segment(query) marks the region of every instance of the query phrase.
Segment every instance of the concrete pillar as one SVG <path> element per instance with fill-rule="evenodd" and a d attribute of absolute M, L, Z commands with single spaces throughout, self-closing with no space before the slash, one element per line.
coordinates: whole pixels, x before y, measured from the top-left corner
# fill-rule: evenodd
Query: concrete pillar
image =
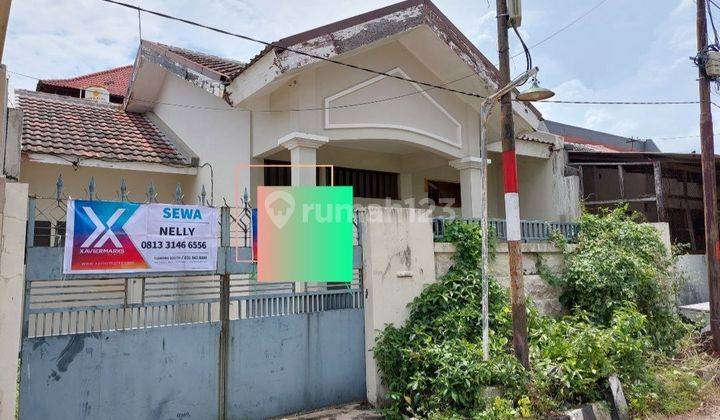
<path fill-rule="evenodd" d="M 399 175 L 400 190 L 399 194 L 402 201 L 414 198 L 413 189 L 413 175 L 410 173 L 404 172 Z M 417 202 L 413 204 L 413 208 L 418 206 Z"/>
<path fill-rule="evenodd" d="M 317 185 L 316 173 L 317 163 L 317 149 L 328 142 L 328 137 L 304 133 L 294 132 L 279 139 L 277 144 L 288 149 L 291 155 L 291 186 L 313 186 Z M 307 289 L 305 283 L 295 283 L 295 292 L 305 292 Z"/>
<path fill-rule="evenodd" d="M 460 171 L 461 196 L 462 206 L 462 212 L 461 214 L 463 218 L 478 218 L 482 217 L 482 185 L 481 158 L 469 156 L 459 159 L 450 162 L 450 165 Z M 488 165 L 491 163 L 488 158 Z"/>
<path fill-rule="evenodd" d="M 316 181 L 317 149 L 328 142 L 328 137 L 304 133 L 294 132 L 285 136 L 278 140 L 278 145 L 285 147 L 290 151 L 291 157 L 291 186 L 316 185 Z"/>
<path fill-rule="evenodd" d="M 2 213 L 0 217 L 0 327 L 0 361 L 0 419 L 15 419 L 16 391 L 20 345 L 21 339 L 24 290 L 24 269 L 25 239 L 28 197 L 28 185 L 19 183 L 8 183 L 5 178 L 0 178 L 0 209 Z"/>
<path fill-rule="evenodd" d="M 360 224 L 362 231 L 363 272 L 365 332 L 366 360 L 366 385 L 368 402 L 376 406 L 381 405 L 386 391 L 382 386 L 374 357 L 372 351 L 377 333 L 390 323 L 398 326 L 402 325 L 409 315 L 407 304 L 420 294 L 425 286 L 435 281 L 435 262 L 431 221 L 423 210 L 404 208 L 370 206 L 360 213 Z"/>

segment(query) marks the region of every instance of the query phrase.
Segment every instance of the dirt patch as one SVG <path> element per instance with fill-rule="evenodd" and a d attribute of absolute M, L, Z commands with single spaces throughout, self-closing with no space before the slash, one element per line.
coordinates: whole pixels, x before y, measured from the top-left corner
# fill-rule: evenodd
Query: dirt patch
<path fill-rule="evenodd" d="M 322 419 L 345 420 L 368 419 L 381 419 L 384 417 L 377 412 L 368 403 L 365 402 L 361 403 L 353 403 L 340 406 L 330 407 L 310 412 L 296 414 L 289 416 L 279 417 L 279 419 L 296 420 L 311 420 Z"/>

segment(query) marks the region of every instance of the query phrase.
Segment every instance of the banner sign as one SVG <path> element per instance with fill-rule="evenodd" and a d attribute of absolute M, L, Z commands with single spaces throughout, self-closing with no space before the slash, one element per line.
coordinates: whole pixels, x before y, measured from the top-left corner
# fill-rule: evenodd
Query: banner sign
<path fill-rule="evenodd" d="M 217 242 L 218 214 L 217 209 L 208 207 L 165 204 L 141 204 L 122 202 L 72 200 L 68 202 L 63 272 L 67 274 L 90 273 L 168 272 L 183 271 L 215 271 L 217 262 Z"/>

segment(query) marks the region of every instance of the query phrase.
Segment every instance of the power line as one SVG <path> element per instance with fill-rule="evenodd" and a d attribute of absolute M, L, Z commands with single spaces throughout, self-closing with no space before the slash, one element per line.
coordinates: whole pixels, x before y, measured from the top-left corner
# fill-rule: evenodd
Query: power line
<path fill-rule="evenodd" d="M 357 103 L 324 107 L 294 108 L 275 110 L 252 110 L 236 108 L 226 108 L 210 107 L 198 105 L 170 103 L 158 101 L 154 101 L 135 97 L 133 99 L 150 105 L 155 104 L 195 109 L 221 111 L 248 111 L 266 113 L 296 112 L 311 111 L 320 111 L 332 109 L 343 109 L 380 103 L 399 99 L 430 91 L 436 88 L 427 88 L 400 95 L 368 101 Z M 10 73 L 35 80 L 42 81 L 40 78 L 17 72 L 10 70 L 6 70 Z M 449 85 L 476 75 L 474 73 L 446 83 L 443 85 Z"/>
<path fill-rule="evenodd" d="M 299 112 L 310 111 L 322 111 L 332 109 L 341 109 L 374 104 L 403 98 L 427 91 L 433 88 L 429 89 L 386 98 L 358 103 L 326 107 L 303 108 L 274 110 L 254 110 L 231 108 L 221 108 L 187 104 L 182 104 L 170 103 L 159 101 L 151 101 L 138 98 L 133 98 L 138 101 L 149 104 L 154 104 L 193 109 L 220 111 L 241 111 L 265 113 Z M 574 101 L 542 101 L 547 102 L 578 104 L 623 104 L 636 105 L 643 104 L 648 105 L 679 104 L 696 104 L 700 101 L 650 102 L 648 101 L 620 102 Z M 674 140 L 701 137 L 698 135 L 685 135 L 683 136 L 659 137 L 648 137 L 654 140 Z M 10 70 L 6 70 L 10 73 L 20 76 L 36 80 L 42 80 L 36 77 Z M 713 133 L 719 137 L 720 133 Z M 449 83 L 461 80 L 461 78 Z M 711 104 L 718 106 L 716 103 Z M 466 78 L 473 75 L 463 77 Z"/>
<path fill-rule="evenodd" d="M 186 104 L 169 103 L 160 101 L 156 101 L 140 98 L 132 98 L 135 100 L 151 105 L 155 104 L 185 108 L 222 111 L 249 111 L 261 113 L 305 112 L 308 111 L 322 111 L 336 109 L 344 109 L 375 104 L 404 98 L 432 90 L 433 88 L 415 91 L 400 95 L 362 102 L 342 105 L 323 107 L 291 108 L 272 110 L 255 110 L 232 108 L 223 108 Z M 543 100 L 542 103 L 547 103 L 577 105 L 684 105 L 699 104 L 699 101 L 592 101 L 570 100 Z M 42 79 L 32 76 L 14 71 L 8 70 L 9 73 L 40 81 Z M 472 74 L 447 83 L 451 84 L 466 78 L 473 76 Z M 711 102 L 712 105 L 720 108 L 718 104 Z M 515 99 L 514 101 L 523 102 Z"/>
<path fill-rule="evenodd" d="M 261 44 L 266 46 L 289 51 L 297 54 L 343 66 L 375 74 L 425 86 L 464 95 L 485 99 L 486 97 L 477 93 L 464 91 L 448 88 L 444 86 L 412 79 L 344 62 L 299 50 L 287 47 L 241 34 L 232 32 L 187 19 L 178 17 L 118 1 L 114 0 L 99 0 L 101 1 L 113 4 L 140 12 L 144 12 L 152 15 L 202 28 L 226 35 Z"/>
<path fill-rule="evenodd" d="M 528 47 L 528 49 L 534 48 L 544 43 L 572 26 L 590 14 L 608 1 L 606 0 L 601 0 L 597 4 L 575 19 L 567 24 L 536 43 Z M 514 58 L 524 53 L 525 52 L 519 52 L 511 57 Z"/>
<path fill-rule="evenodd" d="M 698 138 L 701 136 L 699 135 L 685 135 L 687 136 L 682 136 L 662 137 L 653 137 L 650 139 L 655 140 L 674 140 L 683 139 L 694 138 Z M 713 133 L 714 136 L 720 136 L 720 133 Z"/>

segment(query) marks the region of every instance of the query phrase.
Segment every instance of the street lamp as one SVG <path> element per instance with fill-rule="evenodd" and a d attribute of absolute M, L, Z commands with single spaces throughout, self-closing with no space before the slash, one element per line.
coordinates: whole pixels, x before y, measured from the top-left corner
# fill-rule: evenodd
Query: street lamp
<path fill-rule="evenodd" d="M 548 99 L 554 96 L 555 94 L 554 92 L 548 89 L 541 87 L 536 77 L 533 77 L 532 82 L 532 86 L 528 89 L 518 94 L 516 97 L 517 100 L 526 102 L 529 101 L 538 101 Z"/>
<path fill-rule="evenodd" d="M 486 128 L 489 115 L 495 102 L 501 97 L 526 82 L 530 78 L 534 79 L 531 88 L 517 95 L 516 99 L 522 101 L 536 101 L 546 99 L 554 96 L 554 92 L 539 86 L 536 77 L 539 69 L 534 67 L 514 79 L 505 86 L 483 100 L 480 107 L 480 132 L 481 154 L 481 170 L 482 176 L 481 187 L 482 191 L 481 196 L 482 200 L 481 237 L 482 247 L 481 251 L 482 267 L 482 310 L 483 322 L 482 343 L 484 360 L 489 360 L 489 351 L 488 278 L 489 253 L 488 246 L 488 211 L 487 188 L 487 149 Z"/>

